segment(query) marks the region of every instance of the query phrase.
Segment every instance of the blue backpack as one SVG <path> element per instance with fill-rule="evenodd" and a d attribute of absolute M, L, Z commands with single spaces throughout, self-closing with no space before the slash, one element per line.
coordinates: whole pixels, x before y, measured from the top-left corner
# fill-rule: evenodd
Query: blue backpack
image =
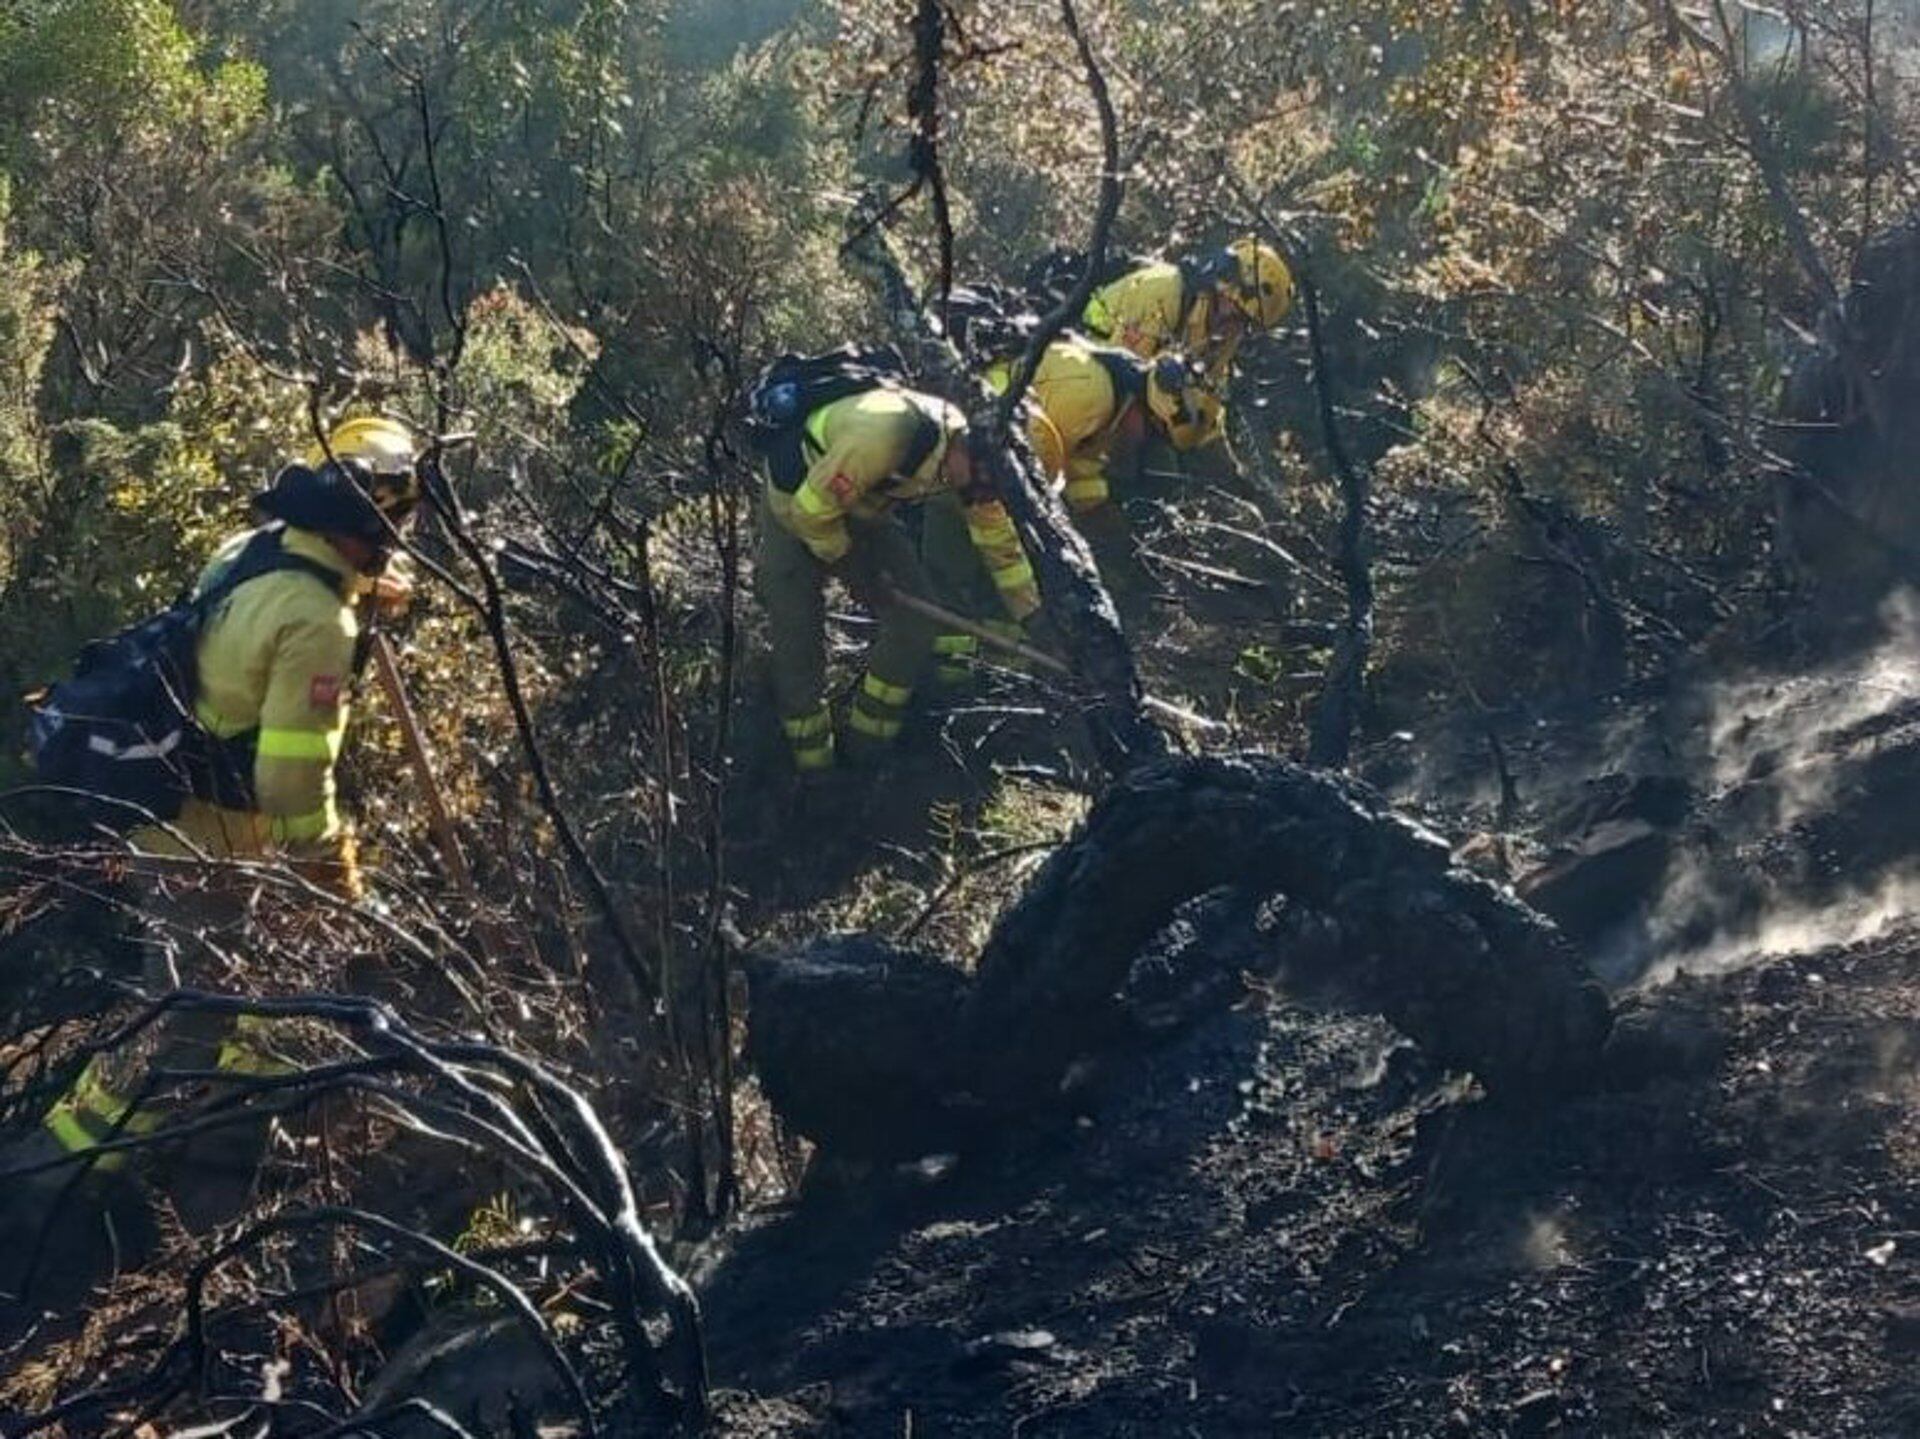
<path fill-rule="evenodd" d="M 284 552 L 280 525 L 257 531 L 220 578 L 197 595 L 188 593 L 164 610 L 112 636 L 86 644 L 77 659 L 72 678 L 29 694 L 28 757 L 43 784 L 78 792 L 101 822 L 119 827 L 177 818 L 187 797 L 196 795 L 233 808 L 251 808 L 252 731 L 220 741 L 195 720 L 198 639 L 209 616 L 243 583 L 269 573 L 293 571 L 311 574 L 337 593 L 341 577 L 320 563 Z"/>

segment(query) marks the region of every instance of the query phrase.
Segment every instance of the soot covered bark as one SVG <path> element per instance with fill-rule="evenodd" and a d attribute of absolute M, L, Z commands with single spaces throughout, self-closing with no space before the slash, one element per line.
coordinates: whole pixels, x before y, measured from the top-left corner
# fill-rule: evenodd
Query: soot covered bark
<path fill-rule="evenodd" d="M 1267 756 L 1171 760 L 1140 769 L 1109 792 L 998 925 L 972 979 L 934 957 L 896 948 L 867 935 L 818 942 L 794 954 L 753 958 L 748 965 L 753 1012 L 749 1052 L 772 1102 L 791 1125 L 832 1150 L 875 1157 L 905 1157 L 964 1145 L 986 1126 L 1045 1105 L 1076 1060 L 1123 1042 L 1137 961 L 1192 899 L 1220 893 L 1283 905 L 1294 919 L 1269 930 L 1267 961 L 1286 983 L 1333 990 L 1347 1004 L 1379 1010 L 1442 1062 L 1475 1073 L 1494 1092 L 1548 1091 L 1576 1081 L 1594 1065 L 1611 1024 L 1608 1000 L 1552 924 L 1501 889 L 1452 865 L 1440 839 L 1396 815 L 1367 787 Z M 1234 987 L 1199 984 L 1189 991 L 1217 1005 Z"/>

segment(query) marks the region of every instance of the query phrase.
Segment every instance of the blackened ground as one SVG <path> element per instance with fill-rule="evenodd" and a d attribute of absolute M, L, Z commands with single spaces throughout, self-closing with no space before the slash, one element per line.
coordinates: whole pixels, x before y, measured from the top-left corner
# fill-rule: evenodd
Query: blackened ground
<path fill-rule="evenodd" d="M 1786 959 L 1709 980 L 1681 980 L 1634 1002 L 1615 1050 L 1612 1088 L 1537 1113 L 1495 1106 L 1434 1072 L 1381 1021 L 1311 1012 L 1250 993 L 1242 1007 L 1086 1083 L 1083 1119 L 1020 1138 L 940 1180 L 894 1176 L 761 1219 L 706 1288 L 728 1435 L 1636 1435 L 1901 1436 L 1920 1431 L 1920 937 L 1904 932 L 1870 945 Z"/>
<path fill-rule="evenodd" d="M 1083 1081 L 1085 1121 L 1019 1136 L 940 1179 L 874 1178 L 758 1218 L 704 1287 L 727 1435 L 1236 1436 L 1645 1435 L 1900 1439 L 1920 1432 L 1920 934 L 1905 920 L 1920 806 L 1920 713 L 1913 708 L 1912 628 L 1902 621 L 1878 645 L 1782 676 L 1705 680 L 1665 696 L 1562 716 L 1503 717 L 1499 732 L 1517 803 L 1502 807 L 1485 722 L 1476 718 L 1375 745 L 1363 772 L 1449 834 L 1487 833 L 1487 868 L 1512 879 L 1623 818 L 1652 826 L 1668 846 L 1630 895 L 1613 882 L 1588 955 L 1620 983 L 1681 963 L 1715 972 L 1626 994 L 1605 1086 L 1538 1112 L 1493 1103 L 1438 1073 L 1381 1020 L 1314 1012 L 1264 994 Z M 1145 658 L 1163 691 L 1227 713 L 1220 694 L 1170 682 L 1151 644 Z"/>

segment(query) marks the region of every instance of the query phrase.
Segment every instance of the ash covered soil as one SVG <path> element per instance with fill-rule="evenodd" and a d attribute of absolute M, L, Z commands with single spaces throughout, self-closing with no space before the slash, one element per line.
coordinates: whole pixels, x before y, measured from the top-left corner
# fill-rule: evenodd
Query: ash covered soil
<path fill-rule="evenodd" d="M 707 1307 L 727 1434 L 964 1435 L 1916 1435 L 1920 1424 L 1920 933 L 1903 931 L 1877 942 L 1782 959 L 1710 980 L 1680 979 L 1625 1004 L 1605 1090 L 1526 1108 L 1493 1103 L 1427 1065 L 1381 1020 L 1321 1013 L 1252 992 L 1238 1009 L 1090 1081 L 1077 1116 L 934 1179 L 899 1173 L 762 1217 L 707 1286 Z"/>
<path fill-rule="evenodd" d="M 1858 677 L 1836 672 L 1823 683 L 1749 687 L 1704 712 L 1697 701 L 1619 720 L 1656 756 L 1637 777 L 1606 774 L 1588 725 L 1513 746 L 1530 804 L 1517 823 L 1537 855 L 1620 819 L 1592 796 L 1644 791 L 1647 768 L 1685 772 L 1687 811 L 1651 822 L 1654 863 L 1624 866 L 1602 845 L 1578 898 L 1602 891 L 1608 913 L 1578 938 L 1617 984 L 1618 1023 L 1600 1079 L 1579 1094 L 1496 1100 L 1434 1066 L 1382 1019 L 1310 1006 L 1249 980 L 1237 1005 L 1083 1072 L 1063 1111 L 936 1176 L 902 1170 L 868 1176 L 753 1218 L 702 1280 L 725 1435 L 1316 1436 L 1920 1436 L 1920 926 L 1908 920 L 1920 739 L 1904 683 L 1862 709 Z M 1469 835 L 1486 813 L 1428 772 L 1417 786 L 1455 834 Z"/>

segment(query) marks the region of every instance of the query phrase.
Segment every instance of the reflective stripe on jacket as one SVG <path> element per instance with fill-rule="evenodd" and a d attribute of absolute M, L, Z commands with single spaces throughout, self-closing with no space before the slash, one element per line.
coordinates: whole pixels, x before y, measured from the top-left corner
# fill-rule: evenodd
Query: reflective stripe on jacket
<path fill-rule="evenodd" d="M 876 518 L 897 502 L 921 500 L 954 487 L 943 469 L 948 443 L 965 425 L 959 410 L 935 397 L 879 388 L 836 401 L 811 415 L 806 426 L 809 463 L 805 477 L 789 496 L 769 480 L 765 494 L 774 519 L 800 539 L 825 564 L 840 561 L 852 547 L 846 517 Z M 969 533 L 1009 608 L 1023 615 L 1038 605 L 1033 575 L 1011 520 L 998 499 L 978 487 L 961 494 Z M 910 474 L 902 471 L 924 440 L 928 421 L 939 426 L 939 439 Z"/>

